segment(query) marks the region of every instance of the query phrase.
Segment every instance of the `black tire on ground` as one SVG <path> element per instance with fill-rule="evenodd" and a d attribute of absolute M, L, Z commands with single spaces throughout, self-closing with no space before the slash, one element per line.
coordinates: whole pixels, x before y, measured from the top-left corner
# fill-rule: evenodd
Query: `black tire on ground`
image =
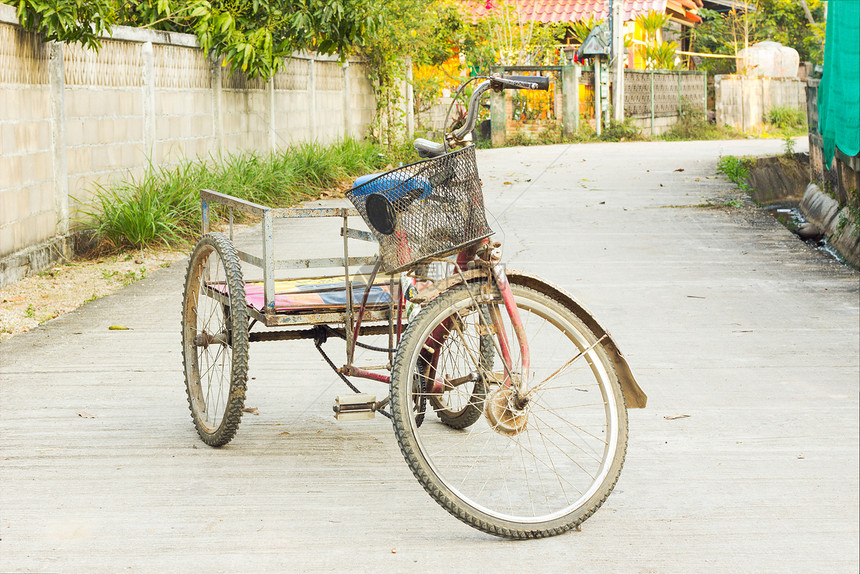
<path fill-rule="evenodd" d="M 494 353 L 493 340 L 491 335 L 479 335 L 480 367 L 475 371 L 480 379 L 444 391 L 440 394 L 429 394 L 431 406 L 442 423 L 454 429 L 466 429 L 481 418 L 484 406 L 483 402 L 487 392 L 488 385 L 486 377 L 492 367 Z M 452 329 L 439 344 L 437 363 L 441 365 L 438 370 L 452 370 L 452 365 L 446 363 L 455 362 L 464 355 L 460 347 L 470 344 L 463 340 L 467 334 L 458 329 Z M 427 367 L 424 373 L 424 380 L 429 382 L 436 378 L 436 373 L 431 364 L 427 362 Z M 489 323 L 489 316 L 484 310 L 484 319 Z"/>
<path fill-rule="evenodd" d="M 554 299 L 523 286 L 511 286 L 527 335 L 531 359 L 529 372 L 523 377 L 517 340 L 504 309 L 500 308 L 505 331 L 512 347 L 512 375 L 523 391 L 516 398 L 505 381 L 506 373 L 496 352 L 480 418 L 466 430 L 455 430 L 430 419 L 420 426 L 415 424 L 414 397 L 420 390 L 421 351 L 434 330 L 453 317 L 463 329 L 477 331 L 480 321 L 473 298 L 478 296 L 478 289 L 461 285 L 438 296 L 409 324 L 397 352 L 392 371 L 391 404 L 395 434 L 407 463 L 425 490 L 453 516 L 482 531 L 507 538 L 535 538 L 559 534 L 579 525 L 596 511 L 611 492 L 619 476 L 626 451 L 627 417 L 625 402 L 612 362 L 592 332 L 568 309 Z M 464 349 L 461 359 L 440 365 L 438 376 L 462 380 L 480 359 L 480 334 L 461 339 L 472 343 L 472 350 Z M 497 290 L 490 305 L 502 305 Z"/>
<path fill-rule="evenodd" d="M 206 444 L 216 447 L 225 445 L 235 436 L 242 415 L 245 397 L 248 365 L 248 319 L 241 268 L 235 248 L 227 237 L 219 233 L 210 233 L 203 237 L 192 252 L 186 277 L 182 316 L 182 344 L 187 396 L 192 418 L 199 435 Z"/>

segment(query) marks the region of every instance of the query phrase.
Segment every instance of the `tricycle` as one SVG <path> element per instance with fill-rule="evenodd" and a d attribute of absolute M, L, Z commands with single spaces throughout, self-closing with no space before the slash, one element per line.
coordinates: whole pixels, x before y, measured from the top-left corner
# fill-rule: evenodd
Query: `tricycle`
<path fill-rule="evenodd" d="M 450 132 L 441 144 L 418 138 L 414 146 L 423 160 L 382 173 L 360 177 L 346 194 L 353 207 L 270 208 L 210 190 L 202 190 L 203 236 L 190 255 L 182 311 L 182 345 L 188 402 L 197 432 L 205 443 L 218 448 L 233 439 L 242 417 L 248 376 L 249 343 L 309 339 L 351 391 L 336 398 L 333 409 L 337 420 L 362 420 L 381 415 L 390 418 L 404 459 L 424 489 L 448 512 L 476 529 L 507 538 L 534 538 L 559 534 L 578 526 L 599 508 L 615 486 L 625 457 L 628 431 L 627 407 L 644 407 L 647 399 L 610 334 L 570 294 L 532 274 L 506 269 L 487 223 L 473 145 L 469 144 L 481 95 L 489 89 L 548 89 L 548 77 L 489 76 L 473 91 L 463 126 Z M 339 218 L 343 254 L 333 258 L 276 259 L 272 231 L 276 219 Z M 233 243 L 233 217 L 237 210 L 260 218 L 262 256 L 238 249 Z M 346 361 L 338 367 L 322 348 L 330 337 L 345 340 Z M 364 378 L 389 384 L 388 394 L 380 398 L 360 391 L 354 380 Z M 216 205 L 229 215 L 229 234 L 210 232 L 210 222 Z M 377 242 L 378 256 L 350 256 L 354 241 Z M 360 367 L 354 359 L 357 347 L 378 353 L 381 364 Z M 244 279 L 242 263 L 261 272 L 256 279 Z M 316 269 L 310 276 L 284 276 Z M 318 270 L 336 268 L 337 274 L 320 274 Z"/>

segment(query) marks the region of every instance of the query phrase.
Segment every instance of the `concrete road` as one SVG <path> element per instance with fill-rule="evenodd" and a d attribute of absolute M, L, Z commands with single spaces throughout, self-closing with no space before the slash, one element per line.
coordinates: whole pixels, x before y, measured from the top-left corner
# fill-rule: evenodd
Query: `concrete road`
<path fill-rule="evenodd" d="M 386 418 L 360 423 L 335 423 L 330 405 L 343 386 L 307 342 L 252 344 L 248 402 L 259 414 L 246 414 L 235 441 L 220 450 L 204 446 L 193 431 L 184 394 L 179 323 L 184 262 L 0 345 L 0 571 L 5 572 L 332 572 L 701 572 L 857 572 L 860 513 L 858 474 L 858 380 L 860 376 L 860 276 L 799 241 L 767 215 L 753 207 L 702 208 L 699 204 L 731 202 L 741 197 L 725 180 L 713 177 L 720 154 L 777 154 L 783 146 L 778 140 L 725 142 L 601 144 L 503 149 L 478 152 L 491 223 L 505 243 L 509 266 L 537 272 L 575 294 L 612 332 L 650 398 L 648 409 L 631 411 L 628 456 L 618 486 L 605 505 L 576 532 L 545 540 L 512 543 L 485 535 L 453 519 L 425 494 L 403 461 Z M 285 244 L 304 249 L 320 242 L 304 231 L 284 230 Z M 340 240 L 333 232 L 325 238 L 336 253 Z M 129 331 L 108 331 L 113 323 L 129 326 Z M 370 383 L 368 391 L 383 394 L 380 384 Z"/>

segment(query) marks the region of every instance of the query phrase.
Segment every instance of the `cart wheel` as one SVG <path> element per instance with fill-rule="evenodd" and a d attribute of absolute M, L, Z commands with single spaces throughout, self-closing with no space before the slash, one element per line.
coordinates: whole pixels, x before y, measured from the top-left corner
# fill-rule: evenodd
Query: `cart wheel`
<path fill-rule="evenodd" d="M 441 330 L 443 340 L 438 343 L 438 354 L 436 367 L 429 363 L 423 371 L 426 388 L 432 381 L 442 388 L 442 392 L 429 394 L 430 404 L 442 423 L 454 429 L 465 429 L 480 419 L 484 406 L 484 399 L 488 390 L 487 374 L 491 372 L 494 353 L 493 338 L 489 335 L 479 335 L 476 326 L 463 327 L 449 323 L 449 328 Z M 455 363 L 465 361 L 473 365 L 474 357 L 469 357 L 469 350 L 476 347 L 479 349 L 480 367 L 474 371 L 478 378 L 463 383 L 446 386 L 446 376 L 450 382 L 450 373 L 457 371 L 467 372 L 468 365 L 463 364 L 458 367 Z M 484 320 L 488 323 L 490 319 L 489 314 L 483 309 Z"/>
<path fill-rule="evenodd" d="M 425 490 L 451 514 L 473 527 L 495 535 L 512 538 L 532 538 L 556 535 L 575 527 L 594 513 L 611 492 L 621 471 L 627 444 L 627 413 L 620 385 L 609 357 L 595 336 L 575 314 L 557 301 L 528 288 L 511 285 L 525 330 L 531 357 L 529 373 L 522 373 L 516 336 L 504 309 L 500 308 L 504 329 L 513 348 L 511 376 L 522 392 L 515 396 L 510 385 L 503 384 L 506 374 L 500 358 L 495 355 L 491 372 L 487 374 L 480 417 L 466 430 L 454 430 L 437 421 L 425 420 L 422 426 L 415 425 L 414 399 L 416 374 L 427 368 L 421 354 L 447 324 L 456 325 L 464 334 L 448 349 L 449 359 L 438 361 L 436 378 L 456 382 L 469 380 L 470 373 L 480 372 L 481 339 L 477 309 L 466 285 L 439 294 L 407 327 L 392 366 L 391 411 L 397 440 L 410 468 Z M 488 304 L 503 306 L 497 290 Z"/>
<path fill-rule="evenodd" d="M 187 395 L 193 421 L 202 441 L 211 446 L 226 445 L 236 433 L 243 411 L 246 388 L 248 357 L 248 322 L 243 279 L 237 254 L 230 240 L 221 233 L 209 233 L 202 238 L 192 253 L 186 278 L 182 320 L 183 355 Z"/>

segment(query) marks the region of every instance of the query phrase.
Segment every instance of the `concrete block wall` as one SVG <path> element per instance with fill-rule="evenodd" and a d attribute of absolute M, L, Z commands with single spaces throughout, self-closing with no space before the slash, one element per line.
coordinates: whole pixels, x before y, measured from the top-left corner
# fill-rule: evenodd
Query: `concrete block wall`
<path fill-rule="evenodd" d="M 366 66 L 350 64 L 347 71 L 349 94 L 349 123 L 351 136 L 355 138 L 363 137 L 369 125 L 373 122 L 376 109 L 376 100 L 371 82 L 368 76 Z"/>
<path fill-rule="evenodd" d="M 0 287 L 51 265 L 58 255 L 68 254 L 67 236 L 81 205 L 89 203 L 95 190 L 116 180 L 142 176 L 150 164 L 162 168 L 185 160 L 206 159 L 223 154 L 269 151 L 312 139 L 326 144 L 347 136 L 363 138 L 375 111 L 375 102 L 364 64 L 357 61 L 343 65 L 336 58 L 297 53 L 271 81 L 251 80 L 240 73 L 230 75 L 228 68 L 210 60 L 197 46 L 194 36 L 121 27 L 114 28 L 113 37 L 102 39 L 102 48 L 96 53 L 78 45 L 44 44 L 21 29 L 11 6 L 0 4 Z"/>
<path fill-rule="evenodd" d="M 149 143 L 154 149 L 145 148 L 149 157 L 158 165 L 171 165 L 187 159 L 205 158 L 216 152 L 218 145 L 214 120 L 214 109 L 215 105 L 212 88 L 212 65 L 201 50 L 192 47 L 161 44 L 153 44 L 153 91 L 155 126 L 153 141 Z"/>
<path fill-rule="evenodd" d="M 62 49 L 64 118 L 66 169 L 70 211 L 72 219 L 79 203 L 87 204 L 97 183 L 106 184 L 118 174 L 127 174 L 138 178 L 143 172 L 147 157 L 144 142 L 144 100 L 142 67 L 140 44 L 103 39 L 101 49 L 97 54 L 76 44 L 57 46 Z"/>
<path fill-rule="evenodd" d="M 321 141 L 332 141 L 347 131 L 346 122 L 344 91 L 345 79 L 343 66 L 337 62 L 316 62 L 315 67 L 315 88 L 316 108 L 318 120 L 317 125 L 317 138 Z"/>
<path fill-rule="evenodd" d="M 52 124 L 51 117 L 48 48 L 29 35 L 13 27 L 0 25 L 0 125 L 0 257 L 47 240 L 55 234 L 57 224 L 52 186 Z"/>
<path fill-rule="evenodd" d="M 314 128 L 312 124 L 312 115 L 310 111 L 313 105 L 311 99 L 312 73 L 311 69 L 312 61 L 308 59 L 293 58 L 273 77 L 274 115 L 272 120 L 275 134 L 275 145 L 280 148 L 292 143 L 312 140 Z"/>
<path fill-rule="evenodd" d="M 649 118 L 638 117 L 630 118 L 630 122 L 642 131 L 642 133 L 651 136 L 658 136 L 668 132 L 677 121 L 679 116 L 654 117 L 653 123 Z"/>
<path fill-rule="evenodd" d="M 774 106 L 787 107 L 805 111 L 806 105 L 805 82 L 795 78 L 773 78 L 751 77 L 736 75 L 716 75 L 715 80 L 715 101 L 716 121 L 720 124 L 726 124 L 745 131 L 761 127 L 765 122 L 765 116 Z"/>

